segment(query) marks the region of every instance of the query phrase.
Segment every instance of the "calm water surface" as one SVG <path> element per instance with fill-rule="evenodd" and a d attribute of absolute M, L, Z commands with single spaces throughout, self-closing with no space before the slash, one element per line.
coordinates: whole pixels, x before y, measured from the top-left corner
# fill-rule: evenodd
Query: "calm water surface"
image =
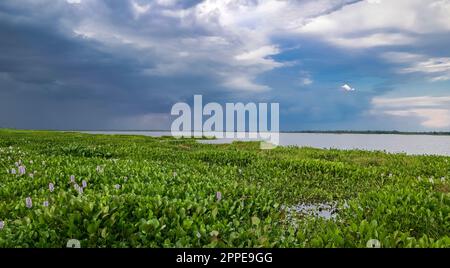
<path fill-rule="evenodd" d="M 355 149 L 374 151 L 384 151 L 392 153 L 404 153 L 416 155 L 441 155 L 450 156 L 450 136 L 414 135 L 380 134 L 333 134 L 311 133 L 280 133 L 280 145 L 285 146 L 314 147 L 314 148 Z M 99 134 L 143 135 L 155 137 L 166 136 L 170 136 L 171 132 L 123 131 L 87 131 L 83 133 Z M 236 139 L 216 139 L 218 140 L 200 141 L 206 143 L 229 143 Z"/>

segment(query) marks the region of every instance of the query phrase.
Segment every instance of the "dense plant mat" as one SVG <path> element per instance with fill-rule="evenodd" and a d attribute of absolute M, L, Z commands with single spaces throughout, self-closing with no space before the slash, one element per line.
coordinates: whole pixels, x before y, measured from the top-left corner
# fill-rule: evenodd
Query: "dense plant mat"
<path fill-rule="evenodd" d="M 327 150 L 307 148 L 281 147 L 271 150 L 260 150 L 258 143 L 241 142 L 220 145 L 202 144 L 192 139 L 158 138 L 138 136 L 102 135 L 33 131 L 0 130 L 0 247 L 65 247 L 69 239 L 78 239 L 83 247 L 366 247 L 368 240 L 377 239 L 382 247 L 450 247 L 450 158 L 438 156 L 411 156 L 378 152 Z M 331 217 L 320 217 L 321 206 L 332 208 Z M 299 207 L 317 207 L 318 213 L 303 213 Z"/>

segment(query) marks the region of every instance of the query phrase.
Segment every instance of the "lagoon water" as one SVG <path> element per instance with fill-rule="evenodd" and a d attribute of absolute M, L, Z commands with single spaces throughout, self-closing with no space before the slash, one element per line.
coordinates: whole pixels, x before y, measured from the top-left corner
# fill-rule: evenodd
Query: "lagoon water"
<path fill-rule="evenodd" d="M 344 149 L 342 150 L 354 149 L 374 151 L 385 151 L 391 153 L 403 153 L 415 155 L 441 155 L 450 156 L 450 136 L 418 135 L 384 134 L 327 134 L 321 133 L 280 133 L 280 145 L 285 146 L 293 146 L 306 147 Z M 171 132 L 157 131 L 86 131 L 83 133 L 96 134 L 140 135 L 155 137 L 164 136 L 170 136 Z M 221 143 L 229 143 L 237 139 L 218 139 L 216 140 L 201 141 L 201 142 L 214 144 Z M 251 140 L 247 138 L 241 140 Z"/>

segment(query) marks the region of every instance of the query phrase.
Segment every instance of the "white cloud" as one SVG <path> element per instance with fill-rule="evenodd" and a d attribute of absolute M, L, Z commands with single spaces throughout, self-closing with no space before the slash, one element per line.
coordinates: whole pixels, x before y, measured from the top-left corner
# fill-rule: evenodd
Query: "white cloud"
<path fill-rule="evenodd" d="M 301 84 L 304 85 L 309 85 L 313 84 L 314 81 L 310 78 L 306 77 L 301 79 Z"/>
<path fill-rule="evenodd" d="M 300 73 L 300 77 L 298 81 L 299 85 L 302 86 L 308 86 L 314 83 L 314 81 L 311 74 L 309 72 L 305 71 L 301 71 Z"/>
<path fill-rule="evenodd" d="M 268 86 L 256 84 L 251 81 L 252 80 L 245 76 L 236 76 L 234 77 L 228 77 L 224 83 L 222 84 L 225 86 L 232 89 L 234 88 L 238 88 L 247 91 L 256 92 L 260 92 L 270 90 Z"/>
<path fill-rule="evenodd" d="M 115 22 L 110 16 L 109 8 L 100 2 L 92 1 L 80 18 L 79 22 L 73 27 L 73 31 L 76 35 L 86 39 L 91 39 L 103 44 L 102 49 L 129 51 L 136 50 L 139 61 L 144 62 L 146 58 L 156 60 L 157 64 L 150 67 L 144 66 L 142 73 L 161 76 L 191 74 L 202 74 L 222 80 L 221 85 L 237 90 L 258 91 L 270 89 L 269 87 L 255 82 L 255 78 L 262 73 L 285 66 L 284 63 L 275 60 L 271 57 L 278 54 L 282 51 L 271 41 L 272 30 L 268 29 L 269 23 L 265 26 L 258 23 L 259 17 L 271 14 L 275 16 L 283 7 L 287 9 L 287 3 L 266 2 L 256 3 L 236 1 L 218 1 L 208 0 L 190 8 L 183 9 L 176 6 L 176 1 L 158 1 L 157 5 L 143 4 L 134 0 L 129 0 L 130 6 L 135 19 L 139 19 L 139 27 L 125 22 Z M 153 16 L 143 16 L 150 12 Z M 252 14 L 255 7 L 257 15 Z"/>
<path fill-rule="evenodd" d="M 424 55 L 415 54 L 409 53 L 401 53 L 392 52 L 383 54 L 383 57 L 388 60 L 395 63 L 403 64 L 403 67 L 399 67 L 398 70 L 399 73 L 423 73 L 429 76 L 431 81 L 441 81 L 450 80 L 450 57 L 428 57 Z"/>
<path fill-rule="evenodd" d="M 255 49 L 251 51 L 247 51 L 238 55 L 235 56 L 235 59 L 239 61 L 253 63 L 258 63 L 265 62 L 268 56 L 275 55 L 281 52 L 280 51 L 276 46 L 275 46 L 272 45 L 268 46 L 263 46 Z"/>
<path fill-rule="evenodd" d="M 137 50 L 136 54 L 140 62 L 145 62 L 147 57 L 158 61 L 151 66 L 143 66 L 142 72 L 151 75 L 169 75 L 199 73 L 222 80 L 221 85 L 237 90 L 260 91 L 270 89 L 267 85 L 259 84 L 255 79 L 266 72 L 292 64 L 276 60 L 272 57 L 283 52 L 274 41 L 275 37 L 286 35 L 298 35 L 297 28 L 312 18 L 336 9 L 353 0 L 284 1 L 207 0 L 188 8 L 183 8 L 174 0 L 159 0 L 146 4 L 138 0 L 128 0 L 131 13 L 137 22 L 123 20 L 117 21 L 113 16 L 109 6 L 102 1 L 86 1 L 86 6 L 72 29 L 75 34 L 82 38 L 95 40 L 103 45 L 102 49 L 126 51 Z M 304 80 L 307 84 L 312 81 Z"/>
<path fill-rule="evenodd" d="M 314 18 L 304 25 L 298 28 L 298 32 L 305 34 L 310 34 L 318 36 L 334 44 L 353 48 L 358 47 L 363 48 L 381 46 L 413 43 L 415 39 L 410 34 L 421 34 L 447 32 L 450 30 L 450 20 L 447 18 L 450 13 L 450 1 L 442 0 L 396 0 L 394 1 L 361 1 L 344 7 L 337 11 Z"/>
<path fill-rule="evenodd" d="M 411 53 L 403 52 L 387 52 L 383 54 L 382 53 L 382 57 L 392 62 L 401 63 L 408 63 L 408 62 L 420 60 L 423 56 L 421 55 Z"/>
<path fill-rule="evenodd" d="M 421 125 L 424 127 L 432 129 L 440 129 L 450 127 L 450 96 L 435 97 L 431 96 L 421 96 L 417 97 L 389 98 L 377 97 L 372 100 L 372 107 L 371 114 L 382 114 L 397 117 L 409 118 L 419 120 Z"/>
<path fill-rule="evenodd" d="M 403 72 L 409 73 L 420 72 L 431 74 L 441 74 L 432 78 L 434 80 L 450 80 L 450 57 L 443 57 L 441 58 L 430 58 L 422 61 L 416 62 L 411 66 L 403 69 Z"/>
<path fill-rule="evenodd" d="M 150 4 L 142 4 L 142 5 L 133 0 L 131 3 L 135 18 L 138 18 L 142 15 L 147 14 L 150 9 Z"/>
<path fill-rule="evenodd" d="M 370 34 L 360 37 L 333 37 L 329 39 L 332 43 L 341 46 L 351 48 L 365 48 L 385 46 L 400 45 L 408 44 L 412 43 L 415 39 L 411 37 L 404 34 L 388 33 L 378 33 L 376 34 Z"/>
<path fill-rule="evenodd" d="M 162 6 L 171 6 L 175 5 L 178 1 L 176 0 L 157 0 L 157 3 Z"/>
<path fill-rule="evenodd" d="M 98 48 L 133 57 L 142 65 L 142 73 L 153 75 L 170 75 L 198 73 L 221 80 L 220 84 L 236 90 L 268 89 L 267 85 L 256 82 L 256 78 L 269 71 L 290 65 L 274 57 L 283 52 L 276 40 L 281 37 L 309 37 L 323 39 L 337 46 L 354 49 L 396 45 L 407 45 L 416 41 L 416 33 L 435 33 L 450 30 L 450 22 L 447 17 L 450 12 L 450 1 L 397 0 L 393 1 L 370 0 L 354 3 L 354 0 L 282 1 L 244 0 L 207 0 L 184 9 L 178 0 L 158 0 L 151 2 L 136 0 L 127 0 L 123 6 L 130 9 L 117 11 L 108 2 L 91 0 L 82 2 L 83 4 L 64 25 L 71 29 L 71 33 L 81 38 L 92 40 L 100 44 Z M 444 65 L 428 61 L 426 68 L 435 72 L 434 80 L 448 80 L 448 73 L 437 73 Z M 409 73 L 425 66 L 409 66 Z M 81 3 L 82 0 L 66 0 L 72 3 Z M 304 84 L 309 84 L 311 79 L 303 79 Z M 157 62 L 146 65 L 150 59 Z M 243 81 L 240 87 L 237 81 Z"/>
<path fill-rule="evenodd" d="M 66 0 L 67 3 L 72 4 L 81 4 L 81 0 Z"/>
<path fill-rule="evenodd" d="M 390 98 L 376 97 L 372 100 L 372 104 L 379 108 L 396 108 L 413 107 L 417 108 L 418 107 L 438 107 L 442 106 L 443 107 L 447 106 L 450 107 L 450 96 L 437 97 L 429 96 L 419 96 L 417 97 L 412 97 Z"/>
<path fill-rule="evenodd" d="M 444 109 L 409 109 L 407 110 L 399 110 L 385 111 L 385 114 L 400 117 L 415 117 L 421 120 L 421 125 L 427 128 L 438 128 L 436 129 L 450 127 L 450 110 Z"/>

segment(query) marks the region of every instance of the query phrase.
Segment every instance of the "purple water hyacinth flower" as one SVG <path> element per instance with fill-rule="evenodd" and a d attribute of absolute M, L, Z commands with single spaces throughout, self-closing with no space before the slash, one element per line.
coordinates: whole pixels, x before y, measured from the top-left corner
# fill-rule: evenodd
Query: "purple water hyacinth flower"
<path fill-rule="evenodd" d="M 34 178 L 34 174 L 32 172 L 31 174 L 30 172 L 29 177 Z"/>
<path fill-rule="evenodd" d="M 102 173 L 103 171 L 103 167 L 102 166 L 98 166 L 97 165 L 96 170 L 98 173 Z"/>
<path fill-rule="evenodd" d="M 79 191 L 80 186 L 78 184 L 74 184 L 74 189 L 77 191 Z"/>
<path fill-rule="evenodd" d="M 78 192 L 79 194 L 83 194 L 84 190 L 83 191 L 83 187 L 78 187 Z"/>
<path fill-rule="evenodd" d="M 82 188 L 86 188 L 87 187 L 87 183 L 86 180 L 83 180 L 82 183 Z"/>
<path fill-rule="evenodd" d="M 50 192 L 53 192 L 54 190 L 54 184 L 53 183 L 49 183 L 49 188 Z"/>
<path fill-rule="evenodd" d="M 16 169 L 11 169 L 11 174 L 15 175 L 16 173 Z"/>
<path fill-rule="evenodd" d="M 222 198 L 222 193 L 220 192 L 216 192 L 216 197 L 217 201 L 220 201 Z"/>
<path fill-rule="evenodd" d="M 0 221 L 0 229 L 1 231 L 4 227 L 4 221 Z"/>
<path fill-rule="evenodd" d="M 20 175 L 24 175 L 26 172 L 26 167 L 21 165 L 21 166 L 18 167 L 19 176 Z"/>
<path fill-rule="evenodd" d="M 75 176 L 73 175 L 70 176 L 70 181 L 71 183 L 75 183 Z"/>
<path fill-rule="evenodd" d="M 44 207 L 48 207 L 49 205 L 49 201 L 44 201 L 43 204 Z"/>
<path fill-rule="evenodd" d="M 31 197 L 27 197 L 25 201 L 26 201 L 26 207 L 28 208 L 32 208 L 32 201 Z"/>
<path fill-rule="evenodd" d="M 115 187 L 115 189 L 119 190 L 121 187 L 121 185 L 120 184 L 116 184 Z"/>

